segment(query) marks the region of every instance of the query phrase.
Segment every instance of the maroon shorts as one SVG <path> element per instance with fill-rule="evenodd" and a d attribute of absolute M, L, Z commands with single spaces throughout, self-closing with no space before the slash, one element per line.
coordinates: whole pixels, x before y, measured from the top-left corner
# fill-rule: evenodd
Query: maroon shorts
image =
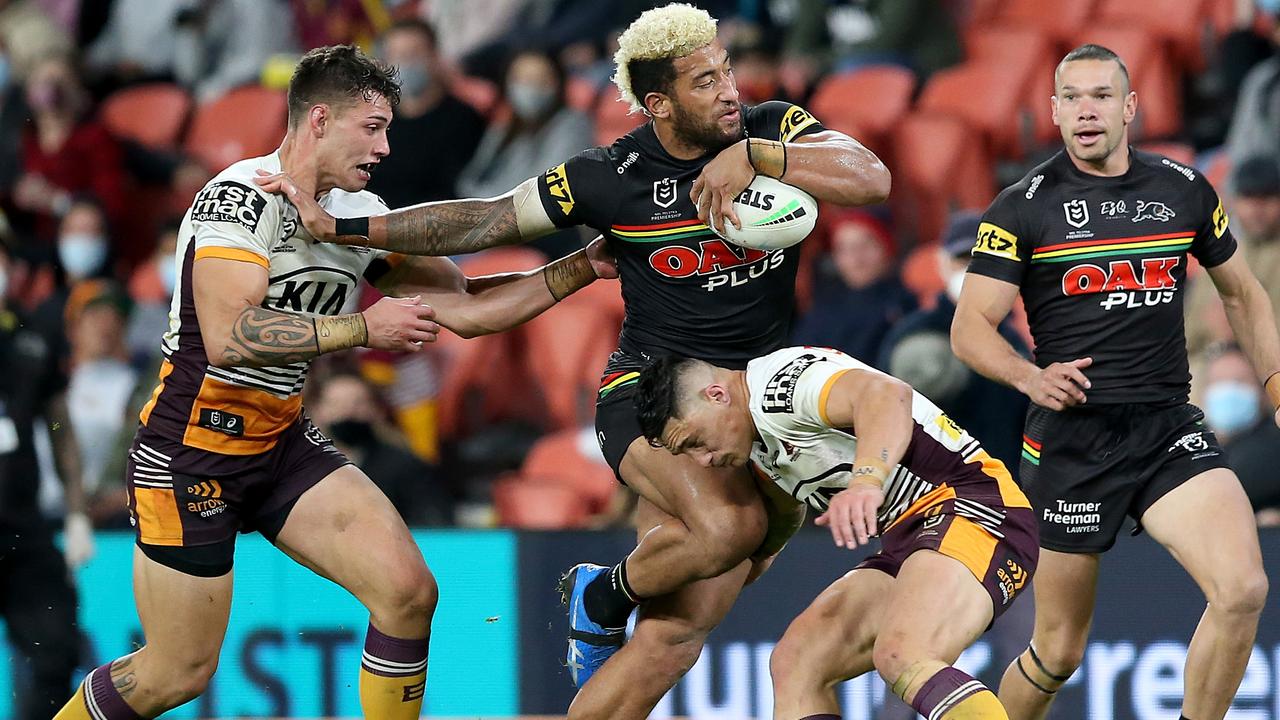
<path fill-rule="evenodd" d="M 236 533 L 258 531 L 273 542 L 298 497 L 329 474 L 350 462 L 306 417 L 302 415 L 280 434 L 274 447 L 266 452 L 247 456 L 225 455 L 189 447 L 140 426 L 129 452 L 126 474 L 131 524 L 136 528 L 138 546 L 153 560 L 188 574 L 215 578 L 231 570 Z"/>
<path fill-rule="evenodd" d="M 932 550 L 953 558 L 965 565 L 989 594 L 993 602 L 993 619 L 1000 616 L 1021 592 L 1033 575 L 1038 561 L 1039 547 L 1035 514 L 1030 508 L 993 506 L 962 498 L 949 497 L 926 505 L 895 523 L 881 535 L 881 550 L 863 561 L 858 567 L 879 570 L 895 578 L 905 559 L 918 550 Z"/>

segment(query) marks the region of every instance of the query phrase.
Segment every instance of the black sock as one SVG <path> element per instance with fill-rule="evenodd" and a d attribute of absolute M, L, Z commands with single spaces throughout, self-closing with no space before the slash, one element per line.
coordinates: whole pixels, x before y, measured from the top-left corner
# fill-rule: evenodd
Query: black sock
<path fill-rule="evenodd" d="M 616 629 L 625 628 L 629 616 L 638 603 L 638 599 L 627 582 L 625 558 L 609 571 L 598 576 L 584 588 L 583 601 L 586 612 L 591 619 L 607 629 Z"/>

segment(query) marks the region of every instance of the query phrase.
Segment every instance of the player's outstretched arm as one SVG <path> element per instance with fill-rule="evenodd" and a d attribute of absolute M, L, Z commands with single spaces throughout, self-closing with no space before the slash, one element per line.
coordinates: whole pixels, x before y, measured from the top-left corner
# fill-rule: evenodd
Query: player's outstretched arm
<path fill-rule="evenodd" d="M 1093 363 L 1091 358 L 1076 359 L 1068 363 L 1054 363 L 1042 369 L 1021 356 L 998 331 L 999 324 L 1009 315 L 1019 291 L 1018 285 L 971 272 L 966 275 L 951 328 L 951 346 L 957 357 L 980 374 L 1014 388 L 1025 394 L 1035 403 L 1053 410 L 1085 403 L 1085 390 L 1092 386 L 1082 371 Z"/>
<path fill-rule="evenodd" d="M 422 343 L 434 340 L 439 327 L 431 320 L 432 308 L 422 304 L 420 298 L 384 298 L 364 312 L 333 316 L 306 316 L 261 306 L 268 284 L 267 270 L 257 264 L 220 258 L 203 258 L 195 261 L 192 276 L 195 309 L 209 364 L 216 366 L 272 367 L 308 360 L 324 353 L 359 346 L 411 352 L 420 349 Z"/>
<path fill-rule="evenodd" d="M 1235 336 L 1264 385 L 1275 414 L 1276 423 L 1280 424 L 1280 339 L 1272 306 L 1265 290 L 1252 272 L 1242 254 L 1238 252 L 1225 262 L 1207 270 L 1222 299 L 1228 320 Z"/>
<path fill-rule="evenodd" d="M 818 524 L 828 526 L 837 545 L 849 548 L 864 544 L 877 532 L 877 512 L 885 499 L 883 485 L 908 448 L 914 431 L 912 410 L 913 392 L 909 385 L 889 375 L 868 370 L 852 369 L 840 376 L 832 386 L 823 411 L 823 420 L 833 428 L 852 429 L 858 438 L 850 486 L 833 497 L 826 513 L 818 518 Z"/>
<path fill-rule="evenodd" d="M 412 255 L 445 256 L 469 253 L 496 246 L 515 244 L 533 239 L 554 231 L 555 227 L 539 199 L 535 179 L 526 180 L 506 194 L 490 199 L 465 199 L 419 204 L 372 217 L 336 219 L 328 214 L 310 194 L 301 191 L 286 174 L 281 173 L 256 177 L 256 182 L 266 191 L 284 194 L 298 211 L 301 223 L 317 241 L 372 247 Z"/>
<path fill-rule="evenodd" d="M 380 290 L 395 295 L 419 294 L 434 308 L 436 322 L 464 338 L 504 331 L 528 321 L 566 297 L 599 278 L 617 278 L 616 264 L 606 249 L 603 238 L 598 236 L 588 247 L 532 271 L 468 278 L 450 259 L 430 257 L 406 257 L 375 283 Z"/>

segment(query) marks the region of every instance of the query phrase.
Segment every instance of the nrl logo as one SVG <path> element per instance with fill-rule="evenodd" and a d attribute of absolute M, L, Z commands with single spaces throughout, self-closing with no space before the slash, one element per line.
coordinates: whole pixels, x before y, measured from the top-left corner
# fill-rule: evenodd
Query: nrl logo
<path fill-rule="evenodd" d="M 677 181 L 670 178 L 664 178 L 653 183 L 653 202 L 660 207 L 665 208 L 670 207 L 676 200 L 676 189 Z"/>
<path fill-rule="evenodd" d="M 1081 228 L 1089 222 L 1089 213 L 1087 203 L 1085 200 L 1079 198 L 1063 203 L 1063 207 L 1067 223 L 1073 227 L 1077 228 Z"/>

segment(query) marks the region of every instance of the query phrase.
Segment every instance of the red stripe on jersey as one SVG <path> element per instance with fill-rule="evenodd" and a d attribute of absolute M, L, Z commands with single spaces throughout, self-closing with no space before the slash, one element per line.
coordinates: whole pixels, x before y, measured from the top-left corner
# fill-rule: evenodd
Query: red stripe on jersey
<path fill-rule="evenodd" d="M 699 219 L 647 225 L 614 225 L 610 227 L 615 230 L 626 231 L 650 231 L 681 227 L 691 226 L 703 224 Z"/>
<path fill-rule="evenodd" d="M 1028 436 L 1024 434 L 1023 438 L 1025 443 L 1032 447 L 1034 449 L 1038 451 L 1042 449 L 1042 444 L 1033 440 Z"/>
<path fill-rule="evenodd" d="M 1086 240 L 1059 244 L 1036 248 L 1032 253 L 1035 254 L 1080 247 L 1095 246 L 1104 246 L 1116 244 L 1170 239 L 1189 236 L 1194 234 L 1183 230 L 1182 232 L 1130 237 L 1098 241 L 1094 240 Z"/>

